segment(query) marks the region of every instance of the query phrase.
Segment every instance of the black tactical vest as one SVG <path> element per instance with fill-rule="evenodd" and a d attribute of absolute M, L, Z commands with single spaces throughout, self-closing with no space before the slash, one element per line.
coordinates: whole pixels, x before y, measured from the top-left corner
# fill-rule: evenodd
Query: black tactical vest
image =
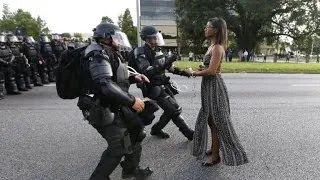
<path fill-rule="evenodd" d="M 5 48 L 0 48 L 0 58 L 8 62 L 9 61 L 11 60 L 12 54 L 12 53 L 9 47 L 6 46 Z"/>
<path fill-rule="evenodd" d="M 42 52 L 46 54 L 51 54 L 52 52 L 52 48 L 50 44 L 45 43 L 45 44 L 42 45 Z"/>
<path fill-rule="evenodd" d="M 27 52 L 26 50 L 26 56 L 29 57 L 36 57 L 37 55 L 37 51 L 34 45 L 30 44 L 28 44 L 26 45 L 27 49 L 26 47 Z"/>
<path fill-rule="evenodd" d="M 20 50 L 18 46 L 11 46 L 10 48 L 12 53 L 15 57 L 19 57 L 20 55 Z"/>
<path fill-rule="evenodd" d="M 58 52 L 62 52 L 64 50 L 62 44 L 58 42 L 54 42 L 53 49 L 54 51 Z"/>

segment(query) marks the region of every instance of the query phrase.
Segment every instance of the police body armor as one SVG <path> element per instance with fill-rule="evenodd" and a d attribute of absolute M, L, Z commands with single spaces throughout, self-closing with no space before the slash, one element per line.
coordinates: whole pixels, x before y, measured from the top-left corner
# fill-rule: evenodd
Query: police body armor
<path fill-rule="evenodd" d="M 42 52 L 46 54 L 46 55 L 51 54 L 52 54 L 53 50 L 52 52 L 52 48 L 50 44 L 46 43 L 42 44 Z"/>
<path fill-rule="evenodd" d="M 59 42 L 54 42 L 53 50 L 57 52 L 62 52 L 64 49 L 61 43 Z"/>
<path fill-rule="evenodd" d="M 40 77 L 39 70 L 38 70 L 40 62 L 39 61 L 38 52 L 36 48 L 33 44 L 25 43 L 24 48 L 24 52 L 29 61 L 31 73 L 31 79 L 34 85 L 37 86 L 41 86 L 43 85 Z"/>
<path fill-rule="evenodd" d="M 9 47 L 7 46 L 3 47 L 0 47 L 0 58 L 6 62 L 10 62 L 12 55 L 12 53 Z"/>
<path fill-rule="evenodd" d="M 21 91 L 26 91 L 28 90 L 26 86 L 26 80 L 25 80 L 23 72 L 25 72 L 26 76 L 27 76 L 28 67 L 27 67 L 26 63 L 23 58 L 21 54 L 20 49 L 17 45 L 11 45 L 10 48 L 12 52 L 12 53 L 15 57 L 14 65 L 15 73 L 15 77 L 18 88 Z M 29 80 L 27 80 L 28 82 L 27 86 L 31 88 Z M 28 75 L 30 75 L 29 73 Z"/>
<path fill-rule="evenodd" d="M 0 47 L 0 68 L 2 72 L 3 70 L 5 77 L 5 84 L 7 91 L 8 94 L 21 94 L 18 90 L 16 82 L 15 83 L 14 71 L 11 66 L 13 59 L 14 61 L 14 56 L 13 56 L 11 51 L 9 47 L 7 46 L 4 46 Z M 0 86 L 2 86 L 1 90 L 3 87 L 4 79 L 1 79 Z"/>
<path fill-rule="evenodd" d="M 26 54 L 27 57 L 30 58 L 36 58 L 38 54 L 37 51 L 36 47 L 34 45 L 30 44 L 26 44 L 27 49 Z"/>

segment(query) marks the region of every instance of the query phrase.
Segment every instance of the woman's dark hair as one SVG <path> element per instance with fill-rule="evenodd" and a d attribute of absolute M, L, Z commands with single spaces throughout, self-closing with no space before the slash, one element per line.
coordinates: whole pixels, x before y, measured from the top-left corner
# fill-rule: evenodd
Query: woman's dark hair
<path fill-rule="evenodd" d="M 214 18 L 209 19 L 209 23 L 215 28 L 217 29 L 216 38 L 216 44 L 219 44 L 222 45 L 226 50 L 227 46 L 228 39 L 227 32 L 227 26 L 225 20 L 221 18 L 214 17 Z"/>

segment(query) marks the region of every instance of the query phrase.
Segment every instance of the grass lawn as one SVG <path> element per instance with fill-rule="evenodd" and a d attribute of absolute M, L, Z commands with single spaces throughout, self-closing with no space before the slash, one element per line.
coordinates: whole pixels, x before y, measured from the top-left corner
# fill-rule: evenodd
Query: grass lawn
<path fill-rule="evenodd" d="M 298 64 L 292 63 L 272 63 L 250 62 L 237 62 L 231 63 L 223 62 L 222 67 L 222 72 L 227 73 L 236 73 L 240 72 L 255 73 L 299 73 L 320 74 L 320 64 L 316 64 L 312 63 L 310 64 L 302 63 Z M 178 61 L 174 63 L 176 66 L 181 68 L 188 67 L 195 69 L 202 63 L 200 62 Z"/>

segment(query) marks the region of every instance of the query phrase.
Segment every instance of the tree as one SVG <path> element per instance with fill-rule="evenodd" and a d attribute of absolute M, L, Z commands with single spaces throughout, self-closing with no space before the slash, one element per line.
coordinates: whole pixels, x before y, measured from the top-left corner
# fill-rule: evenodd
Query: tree
<path fill-rule="evenodd" d="M 283 35 L 295 38 L 300 36 L 309 34 L 315 31 L 319 25 L 318 10 L 315 10 L 314 4 L 315 0 L 273 0 L 263 1 L 241 0 L 213 0 L 193 1 L 175 0 L 178 27 L 181 34 L 181 38 L 186 38 L 185 42 L 199 48 L 203 42 L 204 33 L 203 28 L 210 17 L 222 17 L 226 20 L 229 30 L 235 34 L 235 39 L 239 48 L 251 50 L 254 49 L 258 42 L 268 39 L 269 41 L 277 39 L 276 37 Z"/>
<path fill-rule="evenodd" d="M 50 31 L 46 24 L 44 20 L 43 20 L 38 16 L 35 20 L 30 13 L 31 12 L 23 11 L 22 9 L 18 9 L 17 12 L 11 12 L 8 6 L 4 5 L 3 13 L 3 17 L 0 21 L 0 31 L 13 31 L 18 27 L 25 35 L 29 35 L 34 37 L 36 39 L 38 38 L 40 33 L 43 33 L 48 34 Z"/>
<path fill-rule="evenodd" d="M 66 32 L 64 33 L 63 34 L 62 32 L 61 37 L 71 38 L 71 34 Z"/>
<path fill-rule="evenodd" d="M 122 31 L 127 35 L 129 40 L 131 44 L 132 45 L 136 46 L 137 44 L 137 29 L 133 24 L 132 15 L 131 17 L 130 10 L 127 8 L 124 13 L 125 14 L 121 14 L 118 18 L 118 24 Z"/>
<path fill-rule="evenodd" d="M 7 4 L 3 4 L 3 12 L 2 15 L 3 13 L 2 19 L 5 20 L 3 19 L 8 19 L 12 18 L 14 14 L 11 12 L 9 6 Z"/>
<path fill-rule="evenodd" d="M 110 23 L 114 24 L 113 20 L 107 16 L 103 16 L 101 20 L 101 23 Z"/>
<path fill-rule="evenodd" d="M 81 33 L 74 33 L 74 37 L 79 38 L 80 41 L 84 40 L 83 39 L 83 37 Z"/>

